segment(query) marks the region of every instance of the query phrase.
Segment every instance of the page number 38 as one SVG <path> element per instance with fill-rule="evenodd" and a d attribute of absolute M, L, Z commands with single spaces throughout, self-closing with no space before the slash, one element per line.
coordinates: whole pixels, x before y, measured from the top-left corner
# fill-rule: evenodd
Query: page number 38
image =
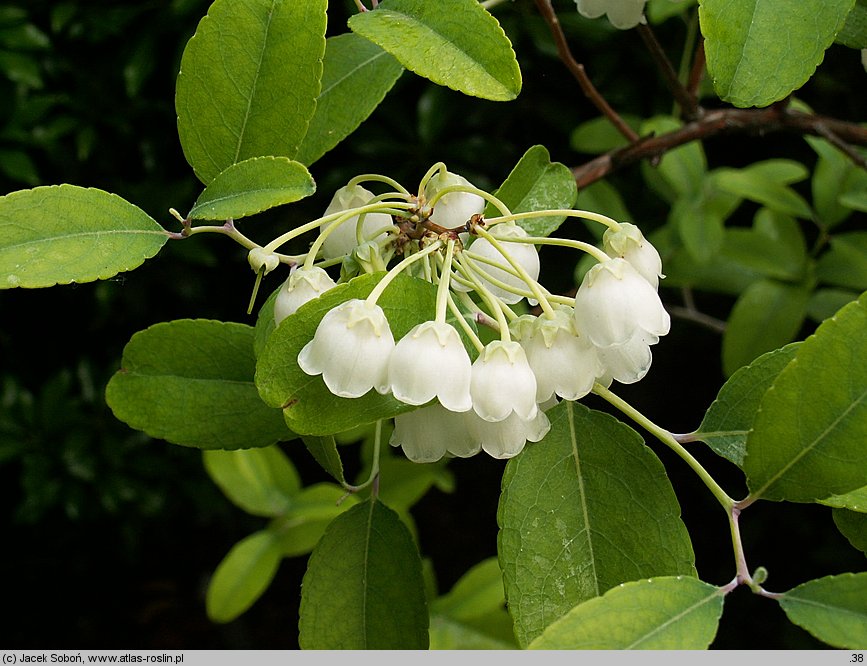
<path fill-rule="evenodd" d="M 851 656 L 850 663 L 864 663 L 864 654 L 862 653 L 853 653 Z"/>

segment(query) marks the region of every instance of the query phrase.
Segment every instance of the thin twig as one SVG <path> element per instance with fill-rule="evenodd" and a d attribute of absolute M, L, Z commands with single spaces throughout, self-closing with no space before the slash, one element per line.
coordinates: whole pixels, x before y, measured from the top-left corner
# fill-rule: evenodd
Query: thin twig
<path fill-rule="evenodd" d="M 640 137 L 620 116 L 608 103 L 591 82 L 582 64 L 576 61 L 570 50 L 558 18 L 550 0 L 536 0 L 537 7 L 551 30 L 560 58 L 576 79 L 585 95 L 604 116 L 608 118 L 621 134 L 631 142 L 638 141 Z"/>
<path fill-rule="evenodd" d="M 706 59 L 703 36 L 699 33 L 698 42 L 695 52 L 694 57 L 687 84 L 687 89 L 692 98 L 698 100 L 699 96 L 698 91 L 704 74 L 706 63 Z"/>
<path fill-rule="evenodd" d="M 866 168 L 864 159 L 854 150 L 854 146 L 867 146 L 867 129 L 858 124 L 815 114 L 802 112 L 778 105 L 774 105 L 761 109 L 723 109 L 707 111 L 701 118 L 665 134 L 644 138 L 630 145 L 611 151 L 572 169 L 579 189 L 599 180 L 617 170 L 643 160 L 656 158 L 677 147 L 693 141 L 720 135 L 738 133 L 744 134 L 755 133 L 765 134 L 780 131 L 788 131 L 827 138 L 829 132 L 836 137 L 834 145 L 861 167 Z"/>
<path fill-rule="evenodd" d="M 650 26 L 645 24 L 638 24 L 637 29 L 650 54 L 660 71 L 675 99 L 682 109 L 683 115 L 687 120 L 692 120 L 698 117 L 700 113 L 696 98 L 684 87 L 666 54 L 656 38 L 655 34 Z"/>

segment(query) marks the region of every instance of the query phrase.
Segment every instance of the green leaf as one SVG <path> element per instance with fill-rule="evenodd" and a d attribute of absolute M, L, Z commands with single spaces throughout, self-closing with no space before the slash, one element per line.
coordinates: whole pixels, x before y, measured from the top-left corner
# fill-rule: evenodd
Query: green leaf
<path fill-rule="evenodd" d="M 765 353 L 750 364 L 737 370 L 722 387 L 694 435 L 696 439 L 704 442 L 719 455 L 729 460 L 739 467 L 743 464 L 745 453 L 747 436 L 751 428 L 762 397 L 782 370 L 794 357 L 801 342 L 795 342 L 773 351 Z"/>
<path fill-rule="evenodd" d="M 570 209 L 574 205 L 577 195 L 577 189 L 574 177 L 568 167 L 558 162 L 552 164 L 548 151 L 543 146 L 537 145 L 528 149 L 495 194 L 514 214 L 542 210 Z M 560 226 L 566 216 L 524 218 L 515 222 L 527 231 L 530 236 L 548 236 Z M 489 203 L 484 213 L 486 217 L 494 217 L 500 214 L 497 208 Z"/>
<path fill-rule="evenodd" d="M 124 349 L 120 370 L 112 377 L 106 389 L 106 401 L 118 419 L 154 437 L 184 446 L 206 449 L 229 449 L 261 447 L 294 438 L 294 434 L 287 429 L 280 412 L 264 404 L 254 386 L 253 328 L 242 324 L 205 320 L 178 320 L 152 326 L 135 334 Z"/>
<path fill-rule="evenodd" d="M 680 197 L 674 202 L 669 215 L 669 223 L 675 226 L 685 248 L 697 261 L 706 262 L 719 252 L 725 239 L 725 221 L 739 201 L 730 194 L 716 190 L 712 187 L 704 187 L 701 195 Z"/>
<path fill-rule="evenodd" d="M 826 228 L 832 228 L 847 219 L 851 214 L 851 209 L 840 201 L 842 194 L 867 182 L 867 174 L 855 165 L 852 160 L 826 141 L 815 137 L 807 137 L 806 140 L 819 156 L 814 169 L 811 184 L 812 201 L 820 222 Z"/>
<path fill-rule="evenodd" d="M 798 281 L 803 278 L 806 266 L 806 256 L 800 241 L 802 236 L 792 239 L 782 239 L 777 235 L 769 235 L 766 229 L 756 224 L 753 229 L 735 228 L 726 229 L 722 252 L 723 258 L 737 264 L 741 269 L 779 280 Z"/>
<path fill-rule="evenodd" d="M 841 308 L 859 297 L 859 293 L 854 291 L 838 289 L 817 289 L 811 296 L 807 309 L 808 316 L 815 321 L 820 323 L 837 312 Z"/>
<path fill-rule="evenodd" d="M 170 236 L 145 212 L 115 195 L 99 190 L 65 184 L 18 191 L 0 197 L 0 289 L 19 287 L 30 288 L 49 287 L 56 284 L 81 283 L 112 277 L 120 272 L 132 270 L 156 254 Z"/>
<path fill-rule="evenodd" d="M 206 611 L 209 619 L 214 622 L 221 623 L 229 622 L 248 610 L 267 588 L 270 584 L 279 566 L 282 556 L 276 545 L 276 536 L 270 531 L 259 531 L 236 543 L 218 566 L 208 586 L 206 597 Z"/>
<path fill-rule="evenodd" d="M 805 317 L 810 291 L 804 287 L 790 285 L 771 280 L 761 280 L 749 286 L 735 303 L 723 335 L 722 348 L 723 371 L 729 377 L 739 368 L 750 363 L 764 353 L 780 347 L 792 341 L 800 329 Z"/>
<path fill-rule="evenodd" d="M 298 473 L 286 455 L 276 445 L 263 448 L 229 451 L 217 450 L 203 451 L 203 460 L 205 468 L 211 478 L 227 497 L 236 505 L 252 515 L 271 517 L 283 514 L 291 507 L 293 496 L 300 492 L 301 482 Z"/>
<path fill-rule="evenodd" d="M 833 520 L 839 531 L 843 534 L 853 547 L 867 554 L 867 513 L 838 508 L 833 510 Z"/>
<path fill-rule="evenodd" d="M 840 195 L 839 202 L 846 207 L 852 209 L 864 212 L 867 212 L 867 191 L 863 190 L 857 191 L 847 191 Z"/>
<path fill-rule="evenodd" d="M 184 154 L 197 176 L 206 184 L 231 165 L 253 157 L 272 155 L 293 158 L 305 135 L 319 95 L 325 39 L 327 0 L 310 0 L 303 2 L 284 2 L 280 0 L 215 0 L 185 48 L 177 81 L 175 105 L 178 117 L 178 132 Z"/>
<path fill-rule="evenodd" d="M 565 650 L 589 649 L 596 650 L 658 649 L 663 650 L 705 650 L 715 637 L 723 607 L 724 596 L 719 588 L 691 577 L 676 576 L 636 581 L 619 585 L 601 596 L 582 603 L 545 629 L 544 633 L 530 644 L 530 649 Z"/>
<path fill-rule="evenodd" d="M 515 634 L 521 647 L 530 643 L 544 628 L 579 603 L 598 596 L 620 583 L 648 576 L 695 575 L 693 550 L 685 527 L 680 518 L 680 508 L 662 464 L 634 430 L 606 414 L 590 410 L 578 403 L 564 402 L 548 411 L 552 429 L 540 443 L 528 446 L 520 455 L 509 461 L 504 474 L 498 516 L 499 527 L 498 549 L 510 611 L 515 621 Z"/>
<path fill-rule="evenodd" d="M 283 321 L 271 334 L 259 358 L 256 373 L 256 383 L 263 400 L 272 407 L 282 407 L 287 425 L 301 435 L 328 435 L 349 430 L 359 425 L 390 417 L 413 408 L 388 395 L 384 396 L 372 390 L 360 398 L 340 398 L 331 393 L 320 376 L 306 375 L 297 364 L 298 352 L 312 339 L 320 320 L 330 309 L 351 298 L 365 298 L 383 276 L 382 272 L 359 277 L 338 286 L 299 308 L 297 312 Z M 435 311 L 436 288 L 426 281 L 401 274 L 388 287 L 378 302 L 385 312 L 395 339 L 399 339 L 418 323 L 431 319 Z"/>
<path fill-rule="evenodd" d="M 341 459 L 337 449 L 337 445 L 334 437 L 330 435 L 321 437 L 309 436 L 302 437 L 302 440 L 310 453 L 323 469 L 331 475 L 336 480 L 340 483 L 345 483 L 345 477 Z"/>
<path fill-rule="evenodd" d="M 248 159 L 230 166 L 216 176 L 200 195 L 188 216 L 191 219 L 220 220 L 237 219 L 258 213 L 273 207 L 297 201 L 312 194 L 315 190 L 315 183 L 306 168 L 301 164 L 284 157 L 258 157 Z"/>
<path fill-rule="evenodd" d="M 831 246 L 829 250 L 820 256 L 816 266 L 816 276 L 820 282 L 861 291 L 867 290 L 867 231 L 856 231 L 836 235 L 831 238 Z"/>
<path fill-rule="evenodd" d="M 867 293 L 825 322 L 800 346 L 793 361 L 781 372 L 763 399 L 747 441 L 747 453 L 744 464 L 751 496 L 755 498 L 809 502 L 848 492 L 867 485 L 867 456 L 863 445 L 867 432 Z"/>
<path fill-rule="evenodd" d="M 576 208 L 593 211 L 620 221 L 633 219 L 620 193 L 608 182 L 604 180 L 599 180 L 579 190 L 575 203 Z M 606 227 L 588 221 L 586 223 L 597 240 L 601 241 Z"/>
<path fill-rule="evenodd" d="M 606 116 L 599 116 L 581 124 L 573 130 L 570 136 L 570 147 L 577 152 L 592 154 L 601 154 L 626 146 L 630 143 Z M 620 117 L 627 125 L 637 132 L 642 120 L 637 116 L 625 114 Z"/>
<path fill-rule="evenodd" d="M 782 3 L 771 0 L 701 0 L 699 12 L 701 31 L 704 37 L 708 71 L 712 78 L 714 87 L 720 98 L 739 107 L 763 107 L 784 98 L 807 82 L 823 59 L 825 50 L 831 45 L 854 4 L 854 0 L 802 0 L 792 3 Z"/>
<path fill-rule="evenodd" d="M 395 512 L 376 500 L 369 500 L 351 508 L 333 521 L 312 553 L 302 584 L 299 643 L 302 649 L 428 649 L 428 619 L 420 557 L 410 534 Z"/>
<path fill-rule="evenodd" d="M 645 167 L 644 172 L 646 176 L 649 169 L 660 177 L 675 195 L 659 192 L 672 202 L 677 196 L 688 195 L 697 195 L 701 193 L 703 188 L 707 169 L 707 161 L 704 151 L 700 142 L 691 142 L 665 153 L 657 167 Z M 641 126 L 640 135 L 662 134 L 674 131 L 681 127 L 682 123 L 673 118 L 666 116 L 658 116 L 647 120 Z"/>
<path fill-rule="evenodd" d="M 718 169 L 715 173 L 715 182 L 718 187 L 733 194 L 766 206 L 776 211 L 806 219 L 811 219 L 814 215 L 808 203 L 791 188 L 756 171 L 725 169 Z"/>
<path fill-rule="evenodd" d="M 402 65 L 390 55 L 368 40 L 352 33 L 348 33 L 327 38 L 320 94 L 317 99 L 316 110 L 295 157 L 300 162 L 309 166 L 347 137 L 373 112 L 404 71 Z"/>
<path fill-rule="evenodd" d="M 858 0 L 847 16 L 844 24 L 836 37 L 835 42 L 854 49 L 863 49 L 867 48 L 867 0 Z"/>
<path fill-rule="evenodd" d="M 521 90 L 521 73 L 511 44 L 496 19 L 475 0 L 439 0 L 435 3 L 419 0 L 383 0 L 375 10 L 356 14 L 349 19 L 348 25 L 352 31 L 370 40 L 394 56 L 404 67 L 436 83 L 470 95 L 496 101 L 507 101 L 515 98 Z"/>
<path fill-rule="evenodd" d="M 308 554 L 314 549 L 332 520 L 358 503 L 357 496 L 349 494 L 344 488 L 328 483 L 318 483 L 305 488 L 298 494 L 293 497 L 290 509 L 282 516 L 274 520 L 269 527 L 278 537 L 278 548 L 284 557 L 294 557 Z"/>
<path fill-rule="evenodd" d="M 790 620 L 808 631 L 821 641 L 838 648 L 862 650 L 867 646 L 867 573 L 847 574 L 829 576 L 807 582 L 785 593 L 779 600 L 780 605 Z"/>
<path fill-rule="evenodd" d="M 844 508 L 853 510 L 859 512 L 867 512 L 867 486 L 839 495 L 835 495 L 819 501 L 818 503 L 837 508 Z"/>
<path fill-rule="evenodd" d="M 517 649 L 513 636 L 511 619 L 506 610 L 502 575 L 496 558 L 490 558 L 475 565 L 461 577 L 448 593 L 434 600 L 431 604 L 431 649 Z"/>

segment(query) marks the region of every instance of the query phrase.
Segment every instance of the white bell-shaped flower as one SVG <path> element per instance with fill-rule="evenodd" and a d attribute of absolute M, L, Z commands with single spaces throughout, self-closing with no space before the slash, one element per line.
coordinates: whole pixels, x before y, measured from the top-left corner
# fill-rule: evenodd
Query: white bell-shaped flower
<path fill-rule="evenodd" d="M 464 415 L 470 435 L 474 441 L 481 445 L 482 449 L 491 456 L 498 459 L 505 459 L 513 457 L 522 451 L 527 441 L 537 442 L 544 438 L 550 429 L 550 422 L 545 412 L 539 409 L 533 419 L 524 419 L 514 412 L 504 419 L 496 422 L 491 422 L 481 418 L 473 412 L 468 412 Z"/>
<path fill-rule="evenodd" d="M 392 333 L 384 313 L 378 305 L 371 305 L 365 300 L 351 299 L 327 312 L 320 322 L 312 340 L 303 347 L 298 356 L 298 364 L 304 372 L 310 375 L 322 375 L 325 384 L 332 393 L 340 397 L 355 398 L 362 396 L 372 388 L 383 394 L 388 393 L 388 362 L 395 345 Z"/>
<path fill-rule="evenodd" d="M 659 278 L 664 277 L 662 273 L 662 263 L 659 253 L 651 243 L 647 241 L 638 227 L 630 223 L 621 223 L 617 229 L 607 229 L 603 236 L 603 249 L 609 256 L 622 258 L 629 262 L 654 288 L 658 288 Z"/>
<path fill-rule="evenodd" d="M 435 202 L 433 213 L 430 219 L 436 224 L 445 228 L 452 229 L 467 223 L 473 215 L 482 213 L 486 206 L 485 199 L 479 195 L 472 192 L 455 191 L 445 194 Z M 445 172 L 438 172 L 430 178 L 425 186 L 424 195 L 428 202 L 436 193 L 448 186 L 459 185 L 473 187 L 467 179 L 457 174 L 447 171 Z"/>
<path fill-rule="evenodd" d="M 390 445 L 402 448 L 407 458 L 412 462 L 425 463 L 435 462 L 447 454 L 459 457 L 470 457 L 481 451 L 481 446 L 471 438 L 465 419 L 465 414 L 447 410 L 438 403 L 434 403 L 416 410 L 396 416 L 394 420 L 395 427 L 390 440 Z"/>
<path fill-rule="evenodd" d="M 537 414 L 536 392 L 537 388 L 536 378 L 527 360 L 524 349 L 518 342 L 510 341 L 494 340 L 485 347 L 472 365 L 471 385 L 470 389 L 474 412 L 487 421 L 502 421 L 513 413 L 525 420 L 532 420 Z"/>
<path fill-rule="evenodd" d="M 472 409 L 470 393 L 471 361 L 457 330 L 446 322 L 428 321 L 416 326 L 398 341 L 391 355 L 388 368 L 388 380 L 394 397 L 402 402 L 413 405 L 422 405 L 437 397 L 444 408 L 451 411 L 462 412 Z"/>
<path fill-rule="evenodd" d="M 348 219 L 330 232 L 323 243 L 322 252 L 325 259 L 339 258 L 350 254 L 357 245 L 356 231 L 359 215 Z M 352 187 L 346 186 L 336 191 L 323 215 L 327 215 L 363 206 L 369 202 L 375 195 L 359 184 Z M 367 213 L 364 218 L 362 227 L 365 238 L 377 230 L 394 223 L 389 215 L 381 213 Z M 332 223 L 326 222 L 320 228 L 320 233 L 326 229 Z M 387 235 L 384 233 L 375 237 L 379 239 Z"/>
<path fill-rule="evenodd" d="M 324 269 L 314 266 L 308 269 L 302 266 L 291 273 L 280 289 L 274 303 L 274 320 L 276 325 L 295 312 L 302 305 L 312 300 L 335 286 L 335 282 Z"/>
<path fill-rule="evenodd" d="M 670 330 L 670 318 L 662 303 L 656 290 L 627 260 L 618 257 L 594 265 L 585 275 L 576 295 L 574 313 L 576 330 L 586 334 L 592 343 L 598 347 L 606 347 L 627 343 L 637 335 L 641 335 L 648 343 L 653 344 Z"/>
<path fill-rule="evenodd" d="M 580 334 L 575 330 L 571 308 L 558 307 L 553 318 L 545 316 L 535 317 L 526 315 L 520 319 L 527 318 L 520 341 L 526 352 L 527 358 L 537 380 L 536 403 L 544 403 L 555 395 L 567 400 L 576 400 L 588 394 L 592 388 L 595 380 L 603 371 L 595 347 L 586 336 Z"/>
<path fill-rule="evenodd" d="M 641 335 L 637 335 L 626 343 L 597 349 L 598 357 L 604 369 L 596 381 L 608 387 L 613 379 L 623 384 L 629 384 L 637 382 L 645 376 L 650 368 L 652 360 L 650 345 L 656 338 L 651 337 L 650 341 Z"/>
<path fill-rule="evenodd" d="M 597 18 L 606 13 L 613 26 L 619 29 L 630 29 L 641 23 L 645 23 L 644 8 L 647 0 L 575 0 L 579 13 L 588 18 Z"/>
<path fill-rule="evenodd" d="M 514 261 L 520 265 L 533 280 L 538 280 L 540 272 L 540 261 L 537 247 L 530 243 L 509 242 L 514 238 L 525 238 L 529 235 L 523 228 L 513 223 L 502 223 L 491 227 L 489 233 L 498 240 L 503 249 Z M 477 238 L 469 247 L 470 251 L 495 263 L 502 268 L 477 260 L 479 267 L 495 279 L 524 292 L 528 291 L 529 287 L 523 279 L 511 272 L 512 266 L 502 253 L 487 238 Z M 520 301 L 523 296 L 503 288 L 480 276 L 483 283 L 496 297 L 509 304 L 514 304 Z M 531 303 L 536 303 L 531 299 Z"/>

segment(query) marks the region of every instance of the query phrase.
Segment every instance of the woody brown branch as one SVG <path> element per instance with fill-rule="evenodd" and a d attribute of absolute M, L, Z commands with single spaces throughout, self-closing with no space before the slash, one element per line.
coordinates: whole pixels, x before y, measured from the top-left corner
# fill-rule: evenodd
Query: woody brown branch
<path fill-rule="evenodd" d="M 701 118 L 663 135 L 645 137 L 625 147 L 611 151 L 571 170 L 579 189 L 604 178 L 615 171 L 646 159 L 659 158 L 668 151 L 692 141 L 728 134 L 762 134 L 785 131 L 822 137 L 828 140 L 862 168 L 867 169 L 867 160 L 853 146 L 867 146 L 867 129 L 857 124 L 829 117 L 796 111 L 782 106 L 772 106 L 762 109 L 723 109 L 706 111 Z"/>

